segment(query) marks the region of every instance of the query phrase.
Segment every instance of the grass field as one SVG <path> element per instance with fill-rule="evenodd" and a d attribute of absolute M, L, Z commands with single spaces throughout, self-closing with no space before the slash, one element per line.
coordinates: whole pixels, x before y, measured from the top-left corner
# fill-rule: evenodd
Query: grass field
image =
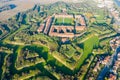
<path fill-rule="evenodd" d="M 61 53 L 66 55 L 67 57 L 71 58 L 74 54 L 76 50 L 70 45 L 62 45 L 60 49 L 60 51 Z"/>
<path fill-rule="evenodd" d="M 78 60 L 78 64 L 76 66 L 76 70 L 78 70 L 82 64 L 84 64 L 85 59 L 92 53 L 93 48 L 97 47 L 99 44 L 99 38 L 97 36 L 93 36 L 88 39 L 83 43 L 84 45 L 84 51 L 79 61 Z"/>
<path fill-rule="evenodd" d="M 74 25 L 74 19 L 72 18 L 56 18 L 55 21 L 55 25 Z"/>
<path fill-rule="evenodd" d="M 9 39 L 14 36 L 16 35 L 14 34 L 16 34 L 22 30 L 28 28 L 30 26 L 26 25 L 22 25 L 20 28 L 10 35 L 5 39 L 4 38 L 4 42 L 6 42 L 10 43 Z"/>

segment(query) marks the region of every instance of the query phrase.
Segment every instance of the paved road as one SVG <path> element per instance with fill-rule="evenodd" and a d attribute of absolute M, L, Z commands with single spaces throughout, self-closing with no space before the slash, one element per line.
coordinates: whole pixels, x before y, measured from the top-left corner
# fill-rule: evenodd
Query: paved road
<path fill-rule="evenodd" d="M 116 50 L 115 52 L 111 57 L 110 63 L 109 61 L 101 71 L 97 79 L 98 80 L 104 80 L 105 74 L 109 71 L 110 67 L 114 62 L 117 58 L 117 55 L 120 51 L 120 45 Z"/>

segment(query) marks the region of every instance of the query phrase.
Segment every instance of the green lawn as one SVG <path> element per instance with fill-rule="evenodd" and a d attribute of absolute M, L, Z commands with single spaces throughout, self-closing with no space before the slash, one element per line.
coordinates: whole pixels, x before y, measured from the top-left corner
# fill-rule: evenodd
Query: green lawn
<path fill-rule="evenodd" d="M 55 25 L 74 25 L 74 19 L 72 18 L 56 18 L 55 21 Z"/>
<path fill-rule="evenodd" d="M 60 49 L 60 51 L 63 55 L 64 54 L 69 58 L 71 58 L 74 54 L 76 50 L 70 45 L 62 45 Z"/>
<path fill-rule="evenodd" d="M 99 43 L 99 38 L 97 36 L 93 36 L 91 37 L 84 42 L 83 45 L 84 43 L 84 51 L 80 59 L 76 65 L 76 70 L 78 70 L 82 65 L 82 63 L 83 65 L 85 60 L 92 52 L 93 48 L 94 48 L 98 47 Z"/>
<path fill-rule="evenodd" d="M 101 10 L 97 10 L 95 16 L 97 21 L 98 20 L 104 20 L 105 16 L 105 12 L 104 11 L 106 10 L 103 9 L 99 9 Z"/>

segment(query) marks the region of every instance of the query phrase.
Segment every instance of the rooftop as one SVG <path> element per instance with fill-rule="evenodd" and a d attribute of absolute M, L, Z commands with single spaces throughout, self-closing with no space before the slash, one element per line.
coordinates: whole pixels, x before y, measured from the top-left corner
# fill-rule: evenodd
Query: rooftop
<path fill-rule="evenodd" d="M 76 36 L 80 36 L 74 32 L 76 32 L 76 31 L 80 32 L 85 30 L 86 29 L 86 25 L 84 17 L 80 15 L 75 15 L 75 18 L 73 15 L 65 14 L 55 14 L 52 16 L 48 16 L 46 19 L 44 24 L 41 24 L 41 25 L 38 29 L 37 31 L 40 32 L 42 32 L 47 35 L 52 36 L 63 38 L 72 38 Z"/>

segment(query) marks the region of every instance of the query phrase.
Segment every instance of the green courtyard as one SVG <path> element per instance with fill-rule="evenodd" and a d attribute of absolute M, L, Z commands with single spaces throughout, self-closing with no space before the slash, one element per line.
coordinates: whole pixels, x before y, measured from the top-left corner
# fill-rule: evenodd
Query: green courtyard
<path fill-rule="evenodd" d="M 65 26 L 70 25 L 68 26 L 72 25 L 72 27 L 75 23 L 74 24 L 74 19 L 72 18 L 64 18 L 60 17 L 62 18 L 56 18 L 55 21 L 55 25 L 67 25 Z"/>

